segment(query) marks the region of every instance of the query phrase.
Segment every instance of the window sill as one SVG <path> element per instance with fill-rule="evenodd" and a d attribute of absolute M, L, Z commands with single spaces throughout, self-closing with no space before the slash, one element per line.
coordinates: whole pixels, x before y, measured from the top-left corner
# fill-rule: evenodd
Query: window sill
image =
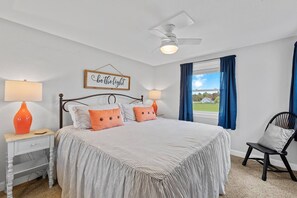
<path fill-rule="evenodd" d="M 218 121 L 218 113 L 216 112 L 205 112 L 193 111 L 194 122 L 205 123 L 203 124 L 217 125 Z"/>
<path fill-rule="evenodd" d="M 197 117 L 200 117 L 214 119 L 218 119 L 218 113 L 216 112 L 211 112 L 197 111 L 193 111 L 193 115 Z"/>

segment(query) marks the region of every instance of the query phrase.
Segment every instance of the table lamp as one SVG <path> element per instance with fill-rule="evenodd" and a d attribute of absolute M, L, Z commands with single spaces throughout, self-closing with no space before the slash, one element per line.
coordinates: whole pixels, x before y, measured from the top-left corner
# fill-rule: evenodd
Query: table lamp
<path fill-rule="evenodd" d="M 152 105 L 153 108 L 157 116 L 158 105 L 157 107 L 156 99 L 157 100 L 161 98 L 161 91 L 157 90 L 153 90 L 149 91 L 149 99 L 155 100 L 154 101 Z"/>
<path fill-rule="evenodd" d="M 32 116 L 27 107 L 26 102 L 31 101 L 41 101 L 42 99 L 42 83 L 30 82 L 26 81 L 18 81 L 9 80 L 5 81 L 5 91 L 4 100 L 7 101 L 15 101 L 22 102 L 21 106 L 19 110 L 16 114 L 13 121 L 15 129 L 15 133 L 18 134 L 25 134 L 30 132 L 30 129 L 32 121 Z"/>

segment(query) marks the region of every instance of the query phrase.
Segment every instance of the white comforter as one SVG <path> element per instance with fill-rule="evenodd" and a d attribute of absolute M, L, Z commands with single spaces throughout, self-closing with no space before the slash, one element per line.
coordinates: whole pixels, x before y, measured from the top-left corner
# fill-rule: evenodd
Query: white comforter
<path fill-rule="evenodd" d="M 163 119 L 158 120 L 139 123 L 131 122 L 123 126 L 96 132 L 75 129 L 71 126 L 65 127 L 59 131 L 57 137 L 58 141 L 57 160 L 57 170 L 58 182 L 62 189 L 62 197 L 67 198 L 160 198 L 177 198 L 181 197 L 188 198 L 206 198 L 217 197 L 224 192 L 224 187 L 230 167 L 230 136 L 223 128 L 209 125 Z"/>

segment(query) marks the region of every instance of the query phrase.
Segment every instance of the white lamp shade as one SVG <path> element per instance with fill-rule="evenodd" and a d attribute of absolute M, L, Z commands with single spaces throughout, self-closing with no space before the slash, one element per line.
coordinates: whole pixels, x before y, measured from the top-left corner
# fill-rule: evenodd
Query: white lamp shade
<path fill-rule="evenodd" d="M 7 101 L 41 101 L 42 99 L 42 83 L 31 82 L 25 81 L 16 81 L 8 80 L 6 81 L 5 82 L 5 93 L 4 100 Z"/>
<path fill-rule="evenodd" d="M 153 90 L 149 91 L 149 98 L 155 100 L 157 100 L 161 98 L 161 91 L 157 90 Z"/>

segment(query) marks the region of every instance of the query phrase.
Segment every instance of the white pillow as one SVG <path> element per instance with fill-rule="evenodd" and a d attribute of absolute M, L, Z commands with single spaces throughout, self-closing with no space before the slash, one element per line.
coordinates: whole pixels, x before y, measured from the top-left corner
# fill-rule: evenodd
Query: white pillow
<path fill-rule="evenodd" d="M 134 121 L 136 120 L 133 108 L 136 107 L 143 107 L 145 106 L 141 103 L 135 103 L 131 104 L 122 104 L 120 105 L 124 115 L 124 121 L 126 122 L 130 121 Z"/>
<path fill-rule="evenodd" d="M 295 132 L 294 129 L 285 129 L 277 126 L 273 124 L 269 124 L 269 125 L 263 136 L 262 136 L 258 142 L 261 145 L 276 151 L 281 152 L 289 139 L 293 134 Z"/>
<path fill-rule="evenodd" d="M 109 104 L 105 105 L 90 106 L 80 105 L 68 105 L 68 109 L 71 116 L 73 123 L 74 128 L 87 129 L 91 128 L 90 116 L 88 110 L 106 110 L 119 108 L 121 107 L 117 104 Z"/>

